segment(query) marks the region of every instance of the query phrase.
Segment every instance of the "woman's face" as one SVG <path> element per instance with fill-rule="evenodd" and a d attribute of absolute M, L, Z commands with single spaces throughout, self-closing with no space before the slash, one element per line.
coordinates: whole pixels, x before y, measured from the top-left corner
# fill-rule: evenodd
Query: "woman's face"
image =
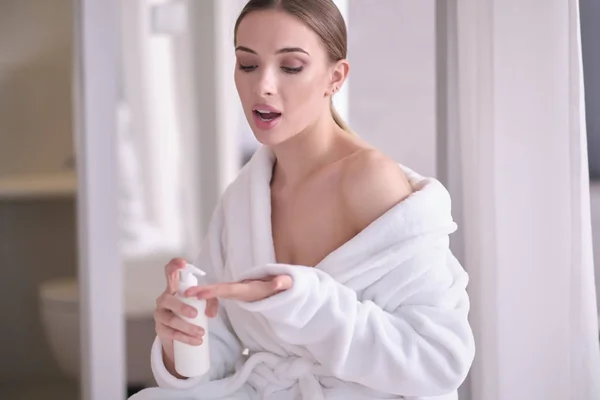
<path fill-rule="evenodd" d="M 329 92 L 331 88 L 332 68 L 325 49 L 318 35 L 296 18 L 279 10 L 254 11 L 245 16 L 239 25 L 236 38 L 236 59 L 235 82 L 246 117 L 258 141 L 266 145 L 273 145 L 283 142 L 312 125 L 329 113 Z"/>

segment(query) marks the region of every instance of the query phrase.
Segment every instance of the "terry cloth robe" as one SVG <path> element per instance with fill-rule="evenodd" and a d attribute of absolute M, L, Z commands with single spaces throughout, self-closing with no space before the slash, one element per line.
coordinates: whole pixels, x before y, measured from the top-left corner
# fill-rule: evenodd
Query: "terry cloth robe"
<path fill-rule="evenodd" d="M 183 380 L 176 379 L 164 367 L 161 344 L 157 337 L 151 352 L 152 368 L 159 387 L 147 389 L 133 396 L 131 400 L 212 399 L 320 400 L 325 399 L 355 400 L 372 399 L 457 399 L 457 389 L 465 379 L 474 357 L 474 339 L 468 322 L 469 300 L 466 290 L 468 277 L 449 249 L 449 235 L 457 229 L 451 215 L 450 195 L 437 180 L 423 177 L 401 165 L 415 190 L 408 198 L 394 206 L 353 238 L 335 250 L 314 267 L 276 263 L 271 228 L 270 182 L 274 159 L 272 151 L 267 147 L 261 147 L 222 196 L 213 216 L 207 237 L 196 265 L 209 273 L 210 281 L 235 281 L 277 274 L 289 274 L 293 280 L 293 288 L 260 301 L 248 302 L 221 300 L 218 318 L 209 319 L 209 342 L 212 366 L 208 376 Z"/>

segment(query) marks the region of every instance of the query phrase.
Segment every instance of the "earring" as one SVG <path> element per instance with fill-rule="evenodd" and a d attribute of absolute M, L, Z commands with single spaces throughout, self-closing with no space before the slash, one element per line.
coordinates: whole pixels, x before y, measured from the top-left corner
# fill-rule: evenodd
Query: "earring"
<path fill-rule="evenodd" d="M 339 88 L 335 87 L 332 89 L 332 93 L 336 93 L 338 89 Z"/>

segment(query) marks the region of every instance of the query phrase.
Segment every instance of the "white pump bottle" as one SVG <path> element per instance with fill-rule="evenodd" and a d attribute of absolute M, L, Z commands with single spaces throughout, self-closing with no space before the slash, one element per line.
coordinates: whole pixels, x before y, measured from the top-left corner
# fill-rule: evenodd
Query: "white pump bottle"
<path fill-rule="evenodd" d="M 192 324 L 202 327 L 205 333 L 202 339 L 203 343 L 197 346 L 191 345 L 178 341 L 174 341 L 174 362 L 176 371 L 181 375 L 189 378 L 202 376 L 207 373 L 210 367 L 209 338 L 207 322 L 207 318 L 205 313 L 206 305 L 206 300 L 200 300 L 195 297 L 185 297 L 184 292 L 189 288 L 198 285 L 198 280 L 195 275 L 202 276 L 206 276 L 205 272 L 190 264 L 188 264 L 179 271 L 178 294 L 179 300 L 197 309 L 197 314 L 195 318 L 191 318 L 181 315 L 178 316 Z"/>

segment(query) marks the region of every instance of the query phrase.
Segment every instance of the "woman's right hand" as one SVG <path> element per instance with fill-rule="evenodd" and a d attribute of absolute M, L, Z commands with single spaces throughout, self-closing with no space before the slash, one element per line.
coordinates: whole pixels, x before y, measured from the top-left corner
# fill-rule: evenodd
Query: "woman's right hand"
<path fill-rule="evenodd" d="M 167 286 L 165 290 L 156 300 L 157 306 L 154 313 L 155 327 L 156 332 L 162 343 L 164 354 L 167 358 L 169 364 L 173 362 L 173 355 L 174 351 L 173 342 L 175 340 L 192 345 L 198 345 L 202 344 L 202 339 L 205 333 L 204 329 L 189 323 L 177 315 L 177 314 L 192 318 L 196 317 L 197 312 L 195 308 L 188 305 L 178 299 L 176 295 L 178 290 L 179 270 L 186 266 L 186 260 L 177 258 L 170 261 L 165 268 L 165 273 L 167 282 Z M 214 302 L 207 302 L 206 313 L 207 317 L 214 317 L 218 308 L 218 303 Z"/>

